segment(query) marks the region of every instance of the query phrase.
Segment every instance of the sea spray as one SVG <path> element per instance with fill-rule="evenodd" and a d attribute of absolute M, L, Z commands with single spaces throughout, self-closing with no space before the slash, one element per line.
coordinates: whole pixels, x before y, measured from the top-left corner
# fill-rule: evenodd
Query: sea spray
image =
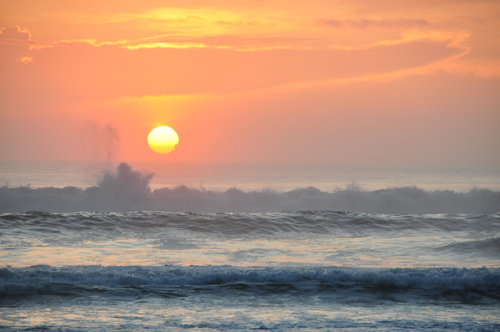
<path fill-rule="evenodd" d="M 126 163 L 121 163 L 115 173 L 106 173 L 96 186 L 85 189 L 73 187 L 58 188 L 54 187 L 32 188 L 28 186 L 11 188 L 7 186 L 0 187 L 0 213 L 9 212 L 32 211 L 69 212 L 80 211 L 129 211 L 144 210 L 182 212 L 268 212 L 314 210 L 329 210 L 392 214 L 399 213 L 427 214 L 438 213 L 494 213 L 500 211 L 500 192 L 485 189 L 475 188 L 465 192 L 457 192 L 449 190 L 426 190 L 413 186 L 400 187 L 369 191 L 363 190 L 356 186 L 348 186 L 344 189 L 338 189 L 332 192 L 325 192 L 313 187 L 299 188 L 290 191 L 280 192 L 270 189 L 248 191 L 232 188 L 224 191 L 206 190 L 202 188 L 194 188 L 183 185 L 171 188 L 150 189 L 149 183 L 154 174 L 135 171 Z"/>

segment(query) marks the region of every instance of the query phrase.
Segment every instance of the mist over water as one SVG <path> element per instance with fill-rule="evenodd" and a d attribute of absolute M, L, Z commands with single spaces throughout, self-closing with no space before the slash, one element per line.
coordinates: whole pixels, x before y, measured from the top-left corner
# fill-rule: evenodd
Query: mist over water
<path fill-rule="evenodd" d="M 107 172 L 96 185 L 85 189 L 74 187 L 57 188 L 53 187 L 33 188 L 24 186 L 13 188 L 6 186 L 0 187 L 0 212 L 40 211 L 61 212 L 88 211 L 127 211 L 146 210 L 180 212 L 267 212 L 313 210 L 328 210 L 376 213 L 410 213 L 415 214 L 454 213 L 494 213 L 500 211 L 500 192 L 487 189 L 475 188 L 465 192 L 457 192 L 450 190 L 426 190 L 413 186 L 398 187 L 375 190 L 364 190 L 354 184 L 331 192 L 323 191 L 314 187 L 305 187 L 283 192 L 271 189 L 249 190 L 240 190 L 235 187 L 227 190 L 209 190 L 182 185 L 155 189 L 150 189 L 150 181 L 154 177 L 153 173 L 135 171 L 126 163 L 121 163 L 114 173 Z"/>

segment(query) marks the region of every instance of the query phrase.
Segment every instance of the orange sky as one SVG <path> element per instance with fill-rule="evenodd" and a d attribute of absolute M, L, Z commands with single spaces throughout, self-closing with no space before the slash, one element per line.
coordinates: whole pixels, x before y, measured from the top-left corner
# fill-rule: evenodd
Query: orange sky
<path fill-rule="evenodd" d="M 0 160 L 101 160 L 111 157 L 117 161 L 166 161 L 362 163 L 366 162 L 389 163 L 500 162 L 500 1 L 432 0 L 337 0 L 286 1 L 282 0 L 157 1 L 151 0 L 131 1 L 55 0 L 48 1 L 0 0 Z M 154 154 L 147 145 L 147 134 L 157 125 L 171 126 L 179 134 L 180 142 L 175 151 L 166 155 Z"/>

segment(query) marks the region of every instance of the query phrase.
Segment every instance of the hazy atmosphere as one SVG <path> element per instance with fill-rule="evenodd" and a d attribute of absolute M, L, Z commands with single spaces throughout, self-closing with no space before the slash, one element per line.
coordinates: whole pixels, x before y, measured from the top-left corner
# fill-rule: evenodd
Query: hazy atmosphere
<path fill-rule="evenodd" d="M 257 1 L 73 1 L 2 1 L 0 5 L 0 108 L 0 159 L 5 160 L 88 160 L 103 159 L 110 155 L 118 161 L 166 161 L 369 163 L 425 163 L 500 162 L 500 4 L 496 1 L 373 1 L 369 0 Z M 157 125 L 171 126 L 179 134 L 180 142 L 175 151 L 166 156 L 154 154 L 147 145 L 146 135 Z"/>

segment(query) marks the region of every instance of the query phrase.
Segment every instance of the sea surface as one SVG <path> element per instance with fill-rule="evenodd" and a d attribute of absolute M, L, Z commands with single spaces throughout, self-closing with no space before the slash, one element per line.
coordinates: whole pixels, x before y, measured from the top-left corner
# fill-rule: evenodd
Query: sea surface
<path fill-rule="evenodd" d="M 173 164 L 62 162 L 0 162 L 0 331 L 338 331 L 500 331 L 500 167 L 496 165 L 349 165 Z"/>

